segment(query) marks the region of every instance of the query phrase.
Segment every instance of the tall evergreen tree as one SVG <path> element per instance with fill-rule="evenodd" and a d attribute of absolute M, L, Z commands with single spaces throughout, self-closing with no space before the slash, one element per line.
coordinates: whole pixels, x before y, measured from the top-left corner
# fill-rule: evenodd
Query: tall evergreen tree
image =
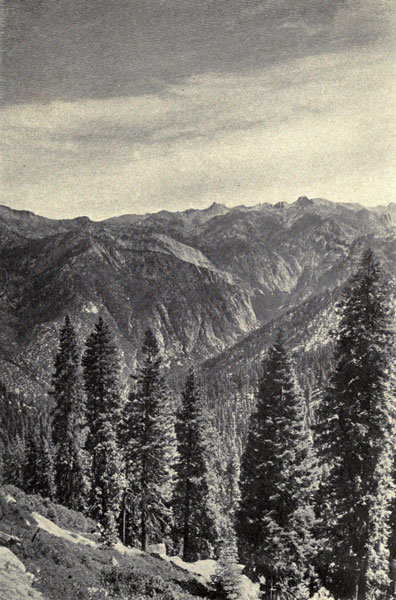
<path fill-rule="evenodd" d="M 223 540 L 220 546 L 215 572 L 212 579 L 216 589 L 222 599 L 227 600 L 245 600 L 244 590 L 242 585 L 241 570 L 238 564 L 238 552 L 235 534 L 230 534 L 227 538 Z"/>
<path fill-rule="evenodd" d="M 211 509 L 211 496 L 208 457 L 210 451 L 209 442 L 208 420 L 201 395 L 200 388 L 196 381 L 194 370 L 190 369 L 182 395 L 182 406 L 177 416 L 176 431 L 177 438 L 178 458 L 176 465 L 177 479 L 173 501 L 176 539 L 181 541 L 183 552 L 183 560 L 190 562 L 212 555 L 217 539 L 217 532 L 214 513 Z"/>
<path fill-rule="evenodd" d="M 127 443 L 125 450 L 127 481 L 128 539 L 137 534 L 143 550 L 147 550 L 149 542 L 156 543 L 165 540 L 170 532 L 172 521 L 171 503 L 174 480 L 174 465 L 176 448 L 173 413 L 171 409 L 169 395 L 165 380 L 161 372 L 162 362 L 157 342 L 151 330 L 146 330 L 142 349 L 143 361 L 136 380 L 136 384 L 130 394 L 126 412 L 126 435 Z"/>
<path fill-rule="evenodd" d="M 390 526 L 391 533 L 389 542 L 390 560 L 390 568 L 389 572 L 390 580 L 390 584 L 387 598 L 391 600 L 396 597 L 396 498 L 393 498 L 392 509 L 391 513 Z M 394 470 L 394 481 L 396 478 L 396 464 Z"/>
<path fill-rule="evenodd" d="M 58 501 L 70 508 L 77 510 L 86 510 L 89 491 L 88 457 L 85 448 L 86 437 L 85 406 L 85 399 L 83 389 L 83 383 L 80 371 L 80 359 L 75 332 L 72 323 L 67 315 L 64 324 L 60 332 L 59 347 L 55 360 L 52 387 L 50 393 L 55 403 L 52 425 L 52 438 L 55 449 L 55 477 Z"/>
<path fill-rule="evenodd" d="M 26 446 L 25 441 L 29 428 L 28 424 L 38 418 L 36 408 L 27 404 L 24 398 L 8 391 L 5 385 L 0 380 L 0 442 L 3 448 L 3 479 L 4 483 L 13 484 L 23 489 L 26 461 Z"/>
<path fill-rule="evenodd" d="M 49 433 L 50 431 L 48 420 L 43 416 L 36 422 L 31 423 L 28 431 L 26 445 L 26 461 L 24 467 L 24 488 L 28 493 L 39 494 L 52 500 L 56 499 L 55 471 L 54 464 L 54 452 Z"/>
<path fill-rule="evenodd" d="M 363 254 L 359 268 L 345 289 L 339 307 L 341 315 L 335 346 L 335 368 L 326 394 L 319 408 L 318 442 L 326 475 L 319 495 L 323 517 L 323 529 L 328 541 L 326 561 L 332 565 L 327 576 L 327 585 L 337 598 L 357 598 L 361 600 L 385 598 L 389 584 L 389 528 L 390 506 L 394 493 L 392 475 L 395 434 L 395 401 L 392 386 L 392 363 L 394 359 L 394 336 L 387 289 L 381 268 L 370 249 Z"/>
<path fill-rule="evenodd" d="M 4 485 L 3 484 L 4 478 L 4 473 L 5 455 L 5 449 L 3 444 L 1 440 L 0 441 L 0 486 Z"/>
<path fill-rule="evenodd" d="M 223 478 L 224 482 L 224 499 L 222 503 L 225 513 L 230 523 L 232 529 L 234 529 L 236 516 L 239 506 L 241 497 L 240 492 L 241 461 L 236 442 L 236 432 L 234 427 L 231 439 L 226 450 L 226 461 Z"/>
<path fill-rule="evenodd" d="M 90 513 L 101 525 L 103 529 L 102 540 L 110 544 L 115 543 L 117 530 L 117 519 L 119 515 L 122 495 L 124 487 L 123 470 L 120 450 L 118 444 L 118 431 L 121 417 L 122 403 L 119 385 L 119 373 L 120 369 L 117 352 L 108 326 L 100 316 L 93 330 L 86 342 L 86 347 L 82 362 L 83 366 L 84 384 L 86 394 L 87 420 L 89 427 L 87 446 L 91 460 L 91 472 Z"/>
<path fill-rule="evenodd" d="M 242 460 L 241 479 L 241 501 L 237 522 L 237 532 L 239 536 L 242 561 L 247 564 L 252 574 L 265 576 L 268 599 L 285 588 L 299 593 L 298 597 L 308 597 L 308 588 L 310 577 L 310 563 L 315 550 L 313 531 L 315 520 L 313 506 L 316 476 L 316 465 L 313 453 L 311 437 L 306 425 L 304 401 L 297 384 L 291 361 L 285 349 L 281 333 L 271 348 L 265 361 L 257 395 L 257 408 L 251 419 L 248 441 Z"/>

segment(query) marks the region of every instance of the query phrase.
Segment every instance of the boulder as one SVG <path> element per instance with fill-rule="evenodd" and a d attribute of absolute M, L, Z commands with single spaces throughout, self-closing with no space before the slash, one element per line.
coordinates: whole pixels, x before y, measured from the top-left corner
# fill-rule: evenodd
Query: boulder
<path fill-rule="evenodd" d="M 0 547 L 0 569 L 18 571 L 22 573 L 26 573 L 26 569 L 24 565 L 8 548 L 4 547 Z"/>
<path fill-rule="evenodd" d="M 165 556 L 167 555 L 166 546 L 163 542 L 158 544 L 153 544 L 149 545 L 148 550 L 149 553 L 161 556 Z"/>

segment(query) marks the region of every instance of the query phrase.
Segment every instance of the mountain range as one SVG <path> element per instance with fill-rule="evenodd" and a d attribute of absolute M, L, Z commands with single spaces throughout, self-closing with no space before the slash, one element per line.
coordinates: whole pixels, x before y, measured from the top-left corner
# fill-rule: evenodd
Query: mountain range
<path fill-rule="evenodd" d="M 136 369 L 144 330 L 150 325 L 157 336 L 171 380 L 176 384 L 189 364 L 199 365 L 204 379 L 214 388 L 227 378 L 242 381 L 251 368 L 255 369 L 278 327 L 282 325 L 291 347 L 301 355 L 329 343 L 328 331 L 336 319 L 334 307 L 342 286 L 353 271 L 365 247 L 372 246 L 390 278 L 396 274 L 396 204 L 369 208 L 356 204 L 333 203 L 327 200 L 300 197 L 296 202 L 230 207 L 214 203 L 207 209 L 139 215 L 130 214 L 96 222 L 84 217 L 67 220 L 53 220 L 0 205 L 0 377 L 11 390 L 37 396 L 48 388 L 60 326 L 66 314 L 72 317 L 82 344 L 100 314 L 111 325 L 122 360 L 124 381 Z"/>

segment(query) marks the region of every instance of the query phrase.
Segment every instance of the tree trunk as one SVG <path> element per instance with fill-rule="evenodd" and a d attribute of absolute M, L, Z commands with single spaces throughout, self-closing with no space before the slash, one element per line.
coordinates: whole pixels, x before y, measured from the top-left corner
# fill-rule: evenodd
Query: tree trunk
<path fill-rule="evenodd" d="M 366 600 L 367 589 L 366 576 L 365 572 L 361 572 L 359 575 L 357 586 L 356 595 L 356 600 Z"/>
<path fill-rule="evenodd" d="M 121 529 L 122 542 L 125 546 L 126 540 L 126 495 L 127 493 L 125 488 L 124 491 L 122 503 L 122 531 Z"/>
<path fill-rule="evenodd" d="M 389 594 L 388 598 L 391 599 L 396 597 L 396 560 L 391 560 L 390 569 L 390 577 L 391 581 Z"/>
<path fill-rule="evenodd" d="M 190 558 L 189 538 L 190 518 L 190 485 L 188 480 L 187 485 L 185 500 L 184 515 L 183 540 L 183 561 L 188 562 Z"/>
<path fill-rule="evenodd" d="M 147 552 L 148 548 L 148 540 L 146 526 L 146 521 L 144 511 L 142 511 L 141 520 L 141 543 L 142 551 Z"/>

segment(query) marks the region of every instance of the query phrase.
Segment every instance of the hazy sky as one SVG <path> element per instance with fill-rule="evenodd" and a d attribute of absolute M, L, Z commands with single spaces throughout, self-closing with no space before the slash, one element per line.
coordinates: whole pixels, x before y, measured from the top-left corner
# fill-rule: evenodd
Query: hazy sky
<path fill-rule="evenodd" d="M 396 89 L 395 66 L 396 13 L 394 0 L 10 0 L 6 2 L 3 43 L 4 82 L 2 125 L 3 204 L 53 217 L 71 217 L 84 214 L 96 219 L 124 213 L 204 207 L 215 201 L 231 205 L 294 200 L 298 195 L 319 196 L 338 201 L 357 201 L 368 205 L 396 201 Z"/>

